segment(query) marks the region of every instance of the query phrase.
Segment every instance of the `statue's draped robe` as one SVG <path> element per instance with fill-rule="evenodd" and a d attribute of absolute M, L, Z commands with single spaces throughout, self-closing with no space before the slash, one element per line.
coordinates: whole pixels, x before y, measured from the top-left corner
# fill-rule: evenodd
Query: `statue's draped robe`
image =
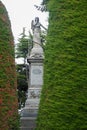
<path fill-rule="evenodd" d="M 40 23 L 36 24 L 38 25 L 35 25 L 33 37 L 33 45 L 36 46 L 41 45 L 41 41 L 40 34 L 41 34 Z"/>

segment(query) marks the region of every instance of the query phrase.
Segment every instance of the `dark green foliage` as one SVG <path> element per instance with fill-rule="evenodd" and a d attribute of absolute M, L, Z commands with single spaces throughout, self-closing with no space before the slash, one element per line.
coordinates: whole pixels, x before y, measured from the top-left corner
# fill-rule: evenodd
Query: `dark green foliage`
<path fill-rule="evenodd" d="M 28 52 L 29 54 L 32 47 L 32 35 L 29 31 L 29 36 L 25 35 L 25 28 L 23 28 L 23 33 L 22 33 L 20 38 L 18 39 L 19 43 L 17 44 L 16 53 L 16 58 L 20 58 L 20 57 L 24 58 L 24 64 L 25 64 Z"/>
<path fill-rule="evenodd" d="M 26 72 L 29 70 L 26 71 L 26 70 L 28 67 L 27 66 L 23 64 L 20 64 L 16 66 L 17 68 L 17 86 L 18 92 L 18 96 L 19 110 L 20 108 L 25 106 L 25 103 L 27 96 L 26 94 L 28 89 L 28 84 L 27 79 L 28 77 Z"/>
<path fill-rule="evenodd" d="M 28 52 L 28 39 L 27 39 L 23 37 L 24 38 L 20 38 L 19 41 L 17 51 L 18 51 L 17 56 L 18 58 L 21 57 L 25 58 Z"/>
<path fill-rule="evenodd" d="M 53 0 L 49 0 L 51 1 L 47 1 L 47 6 L 50 13 L 49 16 L 49 27 L 48 31 L 47 42 L 45 50 L 45 54 L 44 73 L 44 84 L 42 92 L 41 99 L 39 114 L 37 122 L 37 130 L 86 130 L 87 128 L 87 75 L 87 24 L 87 1 L 85 0 Z"/>
<path fill-rule="evenodd" d="M 23 64 L 18 64 L 17 66 L 16 64 L 17 70 L 17 80 L 18 84 L 17 82 L 17 88 L 22 91 L 27 91 L 28 86 L 27 83 L 27 79 L 26 72 L 27 66 L 26 66 Z"/>
<path fill-rule="evenodd" d="M 47 11 L 46 6 L 42 4 L 43 5 L 37 6 L 39 5 L 33 5 L 37 8 L 36 9 L 42 12 L 46 11 L 45 12 Z"/>
<path fill-rule="evenodd" d="M 17 85 L 16 81 L 16 71 L 14 57 L 14 43 L 12 34 L 11 29 L 10 20 L 9 22 L 8 14 L 4 6 L 0 0 L 0 130 L 17 130 L 19 129 L 19 125 L 18 110 L 18 106 L 16 89 Z"/>

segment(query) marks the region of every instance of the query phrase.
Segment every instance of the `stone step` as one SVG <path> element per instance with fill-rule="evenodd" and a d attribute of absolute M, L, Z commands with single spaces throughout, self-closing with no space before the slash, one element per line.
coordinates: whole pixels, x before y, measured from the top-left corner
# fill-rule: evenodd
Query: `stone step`
<path fill-rule="evenodd" d="M 30 98 L 32 99 L 27 99 L 25 105 L 25 106 L 29 108 L 32 107 L 39 107 L 40 99 L 39 98 L 37 99 L 38 98 L 34 99 Z"/>
<path fill-rule="evenodd" d="M 21 117 L 36 117 L 38 113 L 38 109 L 34 109 L 24 108 L 22 112 L 21 113 Z"/>
<path fill-rule="evenodd" d="M 20 122 L 22 129 L 24 127 L 28 128 L 26 127 L 31 128 L 35 128 L 36 126 L 36 117 L 21 117 Z"/>
<path fill-rule="evenodd" d="M 21 117 L 37 117 L 38 113 L 23 113 L 22 112 Z"/>
<path fill-rule="evenodd" d="M 35 130 L 34 126 L 33 128 L 27 127 L 26 127 L 20 127 L 20 130 Z"/>

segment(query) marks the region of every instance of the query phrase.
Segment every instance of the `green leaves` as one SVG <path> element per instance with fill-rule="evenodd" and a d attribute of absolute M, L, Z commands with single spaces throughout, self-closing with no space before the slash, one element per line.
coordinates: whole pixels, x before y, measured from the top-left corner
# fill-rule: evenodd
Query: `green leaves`
<path fill-rule="evenodd" d="M 87 35 L 87 31 L 86 27 L 87 27 L 86 21 L 87 17 L 86 0 L 79 0 L 81 1 L 73 0 L 60 0 L 56 1 L 50 0 L 51 1 L 47 1 L 47 3 L 49 11 L 49 26 L 47 39 L 47 43 L 45 49 L 45 53 L 44 74 L 44 84 L 41 97 L 41 101 L 40 105 L 39 114 L 37 122 L 37 130 L 80 130 L 87 129 L 87 112 L 86 114 L 87 108 L 87 87 L 86 89 L 87 80 L 86 76 L 87 72 L 87 38 L 86 33 Z"/>
<path fill-rule="evenodd" d="M 0 0 L 0 129 L 2 130 L 19 129 L 19 124 L 17 112 L 18 106 L 17 102 L 16 87 L 16 72 L 14 58 L 14 49 L 13 38 L 11 30 L 10 22 L 8 16 L 8 15 L 4 6 Z M 9 123 L 9 119 L 10 119 L 14 121 L 13 124 Z M 16 119 L 16 123 L 15 121 Z"/>
<path fill-rule="evenodd" d="M 24 63 L 25 61 L 26 58 L 28 53 L 30 53 L 30 51 L 33 45 L 32 44 L 32 36 L 30 32 L 29 31 L 29 36 L 27 36 L 25 35 L 25 31 L 23 27 L 23 34 L 22 32 L 21 36 L 18 41 L 20 42 L 17 44 L 16 51 L 16 58 L 24 57 L 22 58 L 24 58 Z"/>

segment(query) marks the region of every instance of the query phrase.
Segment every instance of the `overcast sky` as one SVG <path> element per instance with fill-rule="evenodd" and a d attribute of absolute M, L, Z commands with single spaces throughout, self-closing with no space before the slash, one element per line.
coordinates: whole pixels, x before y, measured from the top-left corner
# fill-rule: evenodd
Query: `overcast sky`
<path fill-rule="evenodd" d="M 31 26 L 31 22 L 34 18 L 38 16 L 42 25 L 44 25 L 46 28 L 48 24 L 47 20 L 48 22 L 48 13 L 44 12 L 43 13 L 37 10 L 34 6 L 35 5 L 40 5 L 42 1 L 43 0 L 1 0 L 5 6 L 8 12 L 8 13 L 10 20 L 13 34 L 15 43 L 16 44 L 18 43 L 17 38 L 18 40 L 19 36 L 23 31 L 23 27 L 26 27 L 26 33 L 27 35 L 29 30 L 30 32 Z M 23 63 L 23 59 L 21 58 L 19 59 L 15 59 L 15 60 L 18 65 L 19 62 L 19 64 Z"/>
<path fill-rule="evenodd" d="M 45 12 L 43 13 L 37 10 L 34 6 L 35 5 L 40 5 L 42 1 L 43 0 L 1 0 L 5 6 L 8 12 L 9 17 L 11 22 L 12 30 L 14 37 L 15 43 L 16 43 L 19 36 L 22 33 L 23 27 L 26 27 L 26 32 L 28 32 L 30 30 L 31 26 L 31 20 L 35 18 L 37 15 L 40 19 L 40 21 L 46 28 L 47 26 L 48 13 Z"/>

